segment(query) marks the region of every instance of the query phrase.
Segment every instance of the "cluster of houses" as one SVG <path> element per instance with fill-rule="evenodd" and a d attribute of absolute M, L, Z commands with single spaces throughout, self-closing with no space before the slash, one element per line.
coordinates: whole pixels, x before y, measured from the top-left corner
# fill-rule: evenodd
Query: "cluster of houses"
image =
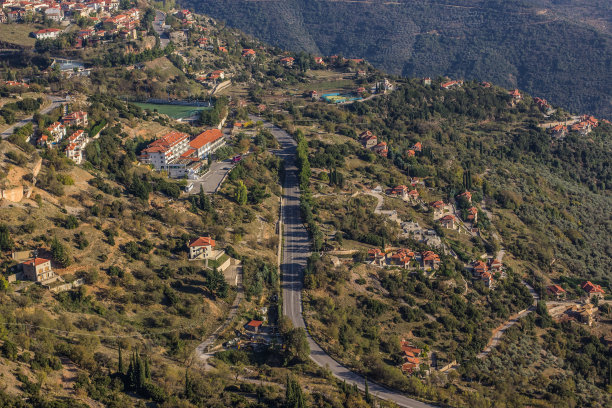
<path fill-rule="evenodd" d="M 132 8 L 128 10 L 119 10 L 119 0 L 54 1 L 50 0 L 34 0 L 30 1 L 0 0 L 0 22 L 20 22 L 28 18 L 51 21 L 58 23 L 74 21 L 77 16 L 90 18 L 94 28 L 84 28 L 77 32 L 77 39 L 76 48 L 82 47 L 85 40 L 92 43 L 117 35 L 127 38 L 136 36 L 136 30 L 140 25 L 141 11 L 137 8 Z M 44 28 L 31 33 L 37 39 L 54 39 L 59 37 L 64 31 L 58 28 Z"/>
<path fill-rule="evenodd" d="M 2 85 L 11 88 L 25 88 L 25 89 L 29 88 L 29 84 L 19 81 L 12 81 L 8 80 L 10 81 L 2 81 Z"/>
<path fill-rule="evenodd" d="M 360 140 L 362 144 L 365 149 L 370 150 L 379 155 L 383 157 L 387 157 L 388 153 L 388 148 L 387 143 L 383 141 L 379 142 L 378 137 L 371 132 L 372 131 L 367 130 L 360 134 Z"/>
<path fill-rule="evenodd" d="M 589 298 L 594 297 L 602 298 L 605 296 L 605 292 L 601 285 L 594 284 L 590 281 L 584 281 L 580 286 L 581 288 Z M 546 287 L 547 294 L 548 294 L 556 299 L 562 299 L 566 297 L 566 292 L 559 284 L 554 284 Z"/>
<path fill-rule="evenodd" d="M 407 269 L 417 269 L 419 268 L 425 271 L 434 271 L 439 269 L 441 261 L 440 256 L 432 251 L 425 251 L 421 253 L 416 253 L 407 248 L 402 248 L 384 251 L 378 248 L 372 248 L 368 250 L 368 256 L 371 263 L 373 265 L 381 267 L 389 267 L 398 266 Z"/>
<path fill-rule="evenodd" d="M 66 138 L 67 132 L 67 128 L 83 128 L 88 126 L 88 114 L 84 111 L 75 111 L 64 116 L 60 122 L 55 122 L 43 130 L 43 132 L 36 142 L 38 147 L 42 147 L 53 148 Z M 68 145 L 64 151 L 66 156 L 72 160 L 77 164 L 81 164 L 84 158 L 84 150 L 90 140 L 89 135 L 82 129 L 76 129 L 68 138 Z"/>
<path fill-rule="evenodd" d="M 501 260 L 492 258 L 487 261 L 487 262 L 480 260 L 475 261 L 472 265 L 472 275 L 473 279 L 477 280 L 481 280 L 488 289 L 493 289 L 495 285 L 495 275 L 499 274 L 500 279 L 504 277 L 503 264 Z"/>
<path fill-rule="evenodd" d="M 599 126 L 599 120 L 592 116 L 586 115 L 582 115 L 577 122 L 571 125 L 558 124 L 549 128 L 549 132 L 554 138 L 560 139 L 566 136 L 571 131 L 579 134 L 583 136 L 587 135 L 594 129 Z"/>
<path fill-rule="evenodd" d="M 403 373 L 410 375 L 417 371 L 420 367 L 423 350 L 418 348 L 414 347 L 411 343 L 404 339 L 402 339 L 400 345 L 402 352 L 402 356 L 403 362 L 401 366 L 401 369 Z"/>
<path fill-rule="evenodd" d="M 207 158 L 219 148 L 225 144 L 225 139 L 220 129 L 210 129 L 192 138 L 188 134 L 181 132 L 173 131 L 156 140 L 151 143 L 142 151 L 139 159 L 143 163 L 152 165 L 157 171 L 166 171 L 171 178 L 182 178 L 195 179 L 205 168 L 203 159 Z"/>

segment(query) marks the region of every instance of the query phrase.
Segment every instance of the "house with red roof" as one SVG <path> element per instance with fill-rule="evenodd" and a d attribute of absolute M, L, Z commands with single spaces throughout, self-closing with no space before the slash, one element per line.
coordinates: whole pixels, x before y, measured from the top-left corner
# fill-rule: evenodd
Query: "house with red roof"
<path fill-rule="evenodd" d="M 141 152 L 140 161 L 147 164 L 151 164 L 157 170 L 168 170 L 171 163 L 185 153 L 189 148 L 189 136 L 188 134 L 176 131 L 172 131 L 151 143 Z"/>
<path fill-rule="evenodd" d="M 438 200 L 438 201 L 433 202 L 429 204 L 435 210 L 441 210 L 444 208 L 445 204 L 443 201 Z"/>
<path fill-rule="evenodd" d="M 458 199 L 464 199 L 469 203 L 473 202 L 472 201 L 472 194 L 468 191 L 466 189 L 466 191 L 458 195 L 457 196 Z"/>
<path fill-rule="evenodd" d="M 547 286 L 546 290 L 549 295 L 553 296 L 558 299 L 561 298 L 565 297 L 566 293 L 566 291 L 560 286 L 556 284 L 552 284 L 554 285 Z"/>
<path fill-rule="evenodd" d="M 466 221 L 476 224 L 477 223 L 478 215 L 478 209 L 475 207 L 470 207 L 467 211 Z"/>
<path fill-rule="evenodd" d="M 199 237 L 188 242 L 189 252 L 189 259 L 194 260 L 207 259 L 211 257 L 214 249 L 216 245 L 216 241 L 209 237 Z"/>
<path fill-rule="evenodd" d="M 62 123 L 58 122 L 55 122 L 49 126 L 45 129 L 49 134 L 51 136 L 51 140 L 50 142 L 51 144 L 55 144 L 62 140 L 66 135 L 66 128 Z"/>
<path fill-rule="evenodd" d="M 426 251 L 421 254 L 421 261 L 423 270 L 437 270 L 441 262 L 439 255 L 431 251 Z"/>
<path fill-rule="evenodd" d="M 447 214 L 439 219 L 439 221 L 444 228 L 451 229 L 455 229 L 455 223 L 456 219 L 454 215 L 450 214 Z"/>
<path fill-rule="evenodd" d="M 367 149 L 371 149 L 375 147 L 378 143 L 378 139 L 377 136 L 373 135 L 371 131 L 367 131 L 363 132 L 360 136 L 361 141 L 363 146 Z"/>
<path fill-rule="evenodd" d="M 21 264 L 22 266 L 23 274 L 26 280 L 37 282 L 41 282 L 46 281 L 55 277 L 56 276 L 52 268 L 50 260 L 43 258 L 37 258 L 39 257 L 25 261 Z"/>
<path fill-rule="evenodd" d="M 293 57 L 285 57 L 280 60 L 281 65 L 282 65 L 289 68 L 293 66 L 294 62 L 295 61 Z"/>
<path fill-rule="evenodd" d="M 407 198 L 409 189 L 406 185 L 400 185 L 393 188 L 387 190 L 386 193 L 388 195 L 403 198 Z"/>
<path fill-rule="evenodd" d="M 589 281 L 585 281 L 581 286 L 582 289 L 590 296 L 596 296 L 600 298 L 604 298 L 605 292 L 600 285 L 594 284 Z"/>
<path fill-rule="evenodd" d="M 408 195 L 408 198 L 412 201 L 416 201 L 419 197 L 420 196 L 418 191 L 415 189 L 413 189 L 409 191 L 407 195 Z"/>
<path fill-rule="evenodd" d="M 244 326 L 247 331 L 255 333 L 258 333 L 261 328 L 263 324 L 263 321 L 256 320 L 252 320 Z"/>
<path fill-rule="evenodd" d="M 401 368 L 402 372 L 408 374 L 412 374 L 419 369 L 421 363 L 420 358 L 422 350 L 413 346 L 407 341 L 403 339 L 400 344 L 403 355 L 402 357 L 404 362 L 402 363 Z"/>
<path fill-rule="evenodd" d="M 389 259 L 390 264 L 400 266 L 404 268 L 408 268 L 410 263 L 413 259 L 415 255 L 410 249 L 402 248 L 392 253 Z"/>
<path fill-rule="evenodd" d="M 493 274 L 489 270 L 489 266 L 483 260 L 478 260 L 472 264 L 472 275 L 474 279 L 478 279 L 482 280 L 486 287 L 493 288 L 494 284 L 494 279 Z"/>
<path fill-rule="evenodd" d="M 88 127 L 88 116 L 87 112 L 83 111 L 76 111 L 64 116 L 62 119 L 63 124 L 68 127 L 72 126 L 77 127 Z"/>
<path fill-rule="evenodd" d="M 460 87 L 463 85 L 463 81 L 461 80 L 450 80 L 452 81 L 448 81 L 441 84 L 441 88 L 445 90 L 451 89 L 453 88 Z"/>
<path fill-rule="evenodd" d="M 556 125 L 556 126 L 549 128 L 549 131 L 553 137 L 558 138 L 562 138 L 566 136 L 568 132 L 568 127 L 564 125 L 560 124 Z"/>
<path fill-rule="evenodd" d="M 518 89 L 516 89 L 514 90 L 509 92 L 509 95 L 512 96 L 513 100 L 515 101 L 519 101 L 523 99 L 523 98 L 521 94 Z"/>
<path fill-rule="evenodd" d="M 36 39 L 54 39 L 58 37 L 61 34 L 62 30 L 53 28 L 45 28 L 47 29 L 42 29 L 34 32 L 33 34 Z"/>
<path fill-rule="evenodd" d="M 247 58 L 254 59 L 256 56 L 256 52 L 252 49 L 243 49 L 242 54 L 242 56 Z"/>
<path fill-rule="evenodd" d="M 414 150 L 411 149 L 407 151 L 407 156 L 410 157 L 415 157 L 416 153 Z"/>
<path fill-rule="evenodd" d="M 382 266 L 386 257 L 386 255 L 381 249 L 377 248 L 372 248 L 368 250 L 368 257 L 372 263 L 376 264 L 377 265 Z"/>
<path fill-rule="evenodd" d="M 371 149 L 373 152 L 383 157 L 387 157 L 388 153 L 388 147 L 386 142 L 380 142 Z"/>
<path fill-rule="evenodd" d="M 417 152 L 421 152 L 422 150 L 422 146 L 421 142 L 416 142 L 412 148 L 413 150 Z"/>

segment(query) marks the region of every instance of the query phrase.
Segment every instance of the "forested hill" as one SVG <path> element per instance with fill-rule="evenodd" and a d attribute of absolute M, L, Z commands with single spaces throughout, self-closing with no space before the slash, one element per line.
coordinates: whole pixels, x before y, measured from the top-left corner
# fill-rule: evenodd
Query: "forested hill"
<path fill-rule="evenodd" d="M 465 0 L 460 2 L 411 0 L 350 2 L 346 1 L 306 0 L 259 1 L 239 0 L 183 0 L 183 4 L 218 18 L 276 45 L 295 50 L 303 50 L 322 55 L 341 54 L 348 57 L 365 58 L 378 67 L 392 73 L 418 77 L 443 75 L 458 78 L 486 80 L 509 88 L 517 87 L 576 112 L 588 112 L 612 119 L 612 36 L 610 32 L 612 16 L 610 2 L 602 1 L 568 0 L 564 1 L 536 0 L 530 2 L 494 0 Z"/>

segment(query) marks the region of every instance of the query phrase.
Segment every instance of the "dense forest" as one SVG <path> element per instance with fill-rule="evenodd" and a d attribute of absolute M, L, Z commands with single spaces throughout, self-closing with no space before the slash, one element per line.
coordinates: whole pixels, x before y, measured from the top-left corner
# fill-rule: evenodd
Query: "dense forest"
<path fill-rule="evenodd" d="M 545 0 L 534 3 L 473 0 L 459 6 L 444 2 L 435 3 L 410 0 L 394 3 L 305 1 L 300 0 L 255 2 L 239 0 L 202 2 L 187 0 L 182 3 L 221 19 L 264 40 L 288 49 L 303 50 L 322 55 L 340 54 L 354 58 L 365 58 L 377 66 L 390 72 L 407 76 L 428 76 L 447 75 L 454 78 L 486 80 L 509 88 L 518 87 L 558 105 L 580 112 L 589 112 L 604 117 L 612 118 L 612 107 L 610 103 L 612 71 L 612 41 L 609 33 L 579 20 L 594 20 L 588 15 L 596 5 L 584 5 L 579 1 L 569 2 L 576 6 L 551 4 Z M 602 4 L 598 10 L 604 21 L 609 14 L 609 5 Z"/>

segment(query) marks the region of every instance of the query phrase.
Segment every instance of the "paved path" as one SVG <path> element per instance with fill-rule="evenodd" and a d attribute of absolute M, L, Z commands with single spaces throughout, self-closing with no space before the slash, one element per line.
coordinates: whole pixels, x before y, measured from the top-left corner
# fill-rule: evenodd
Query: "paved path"
<path fill-rule="evenodd" d="M 25 118 L 5 129 L 0 135 L 2 139 L 5 139 L 12 135 L 16 127 L 23 127 L 33 120 L 33 115 Z M 52 103 L 46 108 L 39 111 L 42 114 L 46 114 L 58 107 L 64 102 L 65 102 L 64 98 L 57 97 L 53 96 L 48 96 Z"/>
<path fill-rule="evenodd" d="M 281 266 L 283 301 L 283 314 L 289 317 L 295 327 L 307 328 L 302 315 L 302 304 L 301 297 L 303 272 L 310 254 L 310 241 L 308 233 L 302 221 L 299 207 L 300 193 L 295 160 L 296 143 L 291 136 L 281 129 L 265 122 L 264 126 L 268 128 L 281 145 L 278 155 L 285 160 L 285 176 L 283 182 L 283 208 L 281 216 L 284 227 L 283 232 L 284 245 L 282 251 L 283 258 Z M 360 389 L 364 390 L 364 378 L 345 367 L 331 357 L 308 335 L 308 340 L 311 351 L 311 359 L 320 366 L 328 368 L 335 377 L 348 383 L 357 385 Z M 390 390 L 375 383 L 369 382 L 369 392 L 379 398 L 393 402 L 404 408 L 426 408 L 432 406 L 410 398 L 398 392 Z"/>

